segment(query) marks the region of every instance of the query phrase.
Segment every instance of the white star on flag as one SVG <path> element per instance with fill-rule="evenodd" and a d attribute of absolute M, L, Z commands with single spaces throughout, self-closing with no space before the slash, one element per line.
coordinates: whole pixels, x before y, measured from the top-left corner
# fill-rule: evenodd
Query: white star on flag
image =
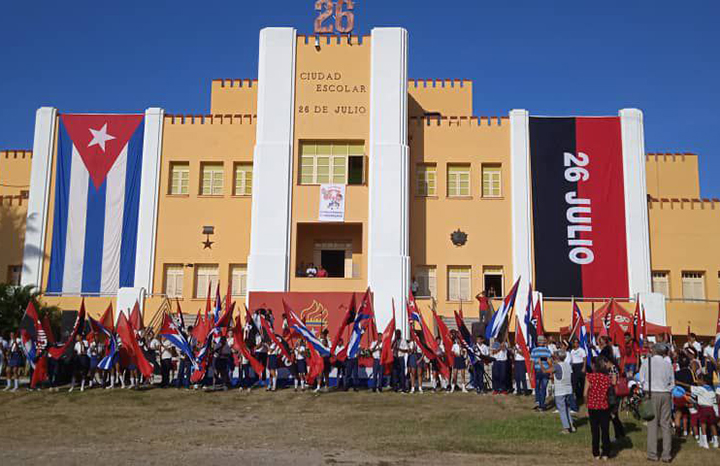
<path fill-rule="evenodd" d="M 92 141 L 89 143 L 88 147 L 92 147 L 94 145 L 99 145 L 104 153 L 106 149 L 106 142 L 117 138 L 107 133 L 107 122 L 105 125 L 99 130 L 95 130 L 89 127 L 89 131 L 92 133 L 93 137 Z"/>

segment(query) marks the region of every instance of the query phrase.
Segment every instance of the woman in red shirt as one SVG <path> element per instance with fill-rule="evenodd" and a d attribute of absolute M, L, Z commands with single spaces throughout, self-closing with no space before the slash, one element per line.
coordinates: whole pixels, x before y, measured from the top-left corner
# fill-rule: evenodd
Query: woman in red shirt
<path fill-rule="evenodd" d="M 605 358 L 600 356 L 593 359 L 592 364 L 592 373 L 587 374 L 584 389 L 584 398 L 586 399 L 592 436 L 592 452 L 595 459 L 607 460 L 610 453 L 609 425 L 610 421 L 610 408 L 608 400 L 608 391 L 612 383 L 610 376 L 607 373 L 604 362 Z M 602 450 L 599 448 L 602 440 Z"/>

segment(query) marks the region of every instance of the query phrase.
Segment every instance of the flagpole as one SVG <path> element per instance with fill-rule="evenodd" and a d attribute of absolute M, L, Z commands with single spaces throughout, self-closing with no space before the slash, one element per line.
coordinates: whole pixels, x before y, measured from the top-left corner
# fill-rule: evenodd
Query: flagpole
<path fill-rule="evenodd" d="M 570 334 L 571 341 L 574 337 L 577 327 L 579 320 L 573 324 L 572 321 L 574 318 L 575 302 L 574 297 L 571 297 L 572 320 L 571 319 L 572 330 Z"/>

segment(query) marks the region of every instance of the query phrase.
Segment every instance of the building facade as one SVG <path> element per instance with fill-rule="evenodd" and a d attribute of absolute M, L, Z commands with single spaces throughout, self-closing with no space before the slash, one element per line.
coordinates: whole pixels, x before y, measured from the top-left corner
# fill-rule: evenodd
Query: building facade
<path fill-rule="evenodd" d="M 214 290 L 218 282 L 241 302 L 254 292 L 348 293 L 372 289 L 380 328 L 394 315 L 402 321 L 405 298 L 413 282 L 418 283 L 418 302 L 425 313 L 433 306 L 445 317 L 464 305 L 466 316 L 476 307 L 475 294 L 483 290 L 502 298 L 519 276 L 524 277 L 516 306 L 523 313 L 528 281 L 537 281 L 534 258 L 543 241 L 534 234 L 527 111 L 513 109 L 507 116 L 479 117 L 474 115 L 471 81 L 407 79 L 408 32 L 399 28 L 375 28 L 370 36 L 317 37 L 300 35 L 293 28 L 268 28 L 260 32 L 258 80 L 224 79 L 212 81 L 210 115 L 174 115 L 153 107 L 143 114 L 142 158 L 132 283 L 87 292 L 82 286 L 50 289 L 53 248 L 62 227 L 57 224 L 60 144 L 64 114 L 53 108 L 38 109 L 33 151 L 0 152 L 0 271 L 8 281 L 39 286 L 47 301 L 64 309 L 77 309 L 83 295 L 89 313 L 101 313 L 109 302 L 124 310 L 140 299 L 147 320 L 171 298 L 178 299 L 187 313 L 203 306 L 208 288 Z M 701 199 L 696 154 L 645 154 L 641 111 L 626 108 L 618 112 L 622 135 L 627 242 L 628 296 L 585 296 L 580 304 L 586 314 L 603 299 L 641 300 L 649 311 L 649 319 L 684 335 L 688 326 L 699 335 L 714 334 L 720 291 L 720 201 Z M 570 296 L 544 296 L 545 328 L 553 332 L 570 323 Z M 327 221 L 320 207 L 328 202 L 340 205 L 335 221 Z M 323 266 L 329 277 L 308 277 L 305 271 L 311 264 Z"/>

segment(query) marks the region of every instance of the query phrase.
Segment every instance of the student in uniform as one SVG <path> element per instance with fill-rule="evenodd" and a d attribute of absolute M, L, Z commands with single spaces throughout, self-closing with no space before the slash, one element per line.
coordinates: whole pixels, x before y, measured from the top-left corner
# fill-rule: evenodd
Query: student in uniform
<path fill-rule="evenodd" d="M 84 337 L 79 334 L 76 337 L 76 342 L 74 346 L 73 363 L 73 373 L 71 381 L 71 385 L 69 392 L 73 391 L 75 387 L 76 379 L 79 378 L 81 382 L 81 387 L 80 392 L 84 391 L 87 374 L 89 367 L 88 344 Z"/>
<path fill-rule="evenodd" d="M 262 374 L 258 374 L 259 380 L 266 383 L 266 387 L 269 387 L 269 382 L 267 381 L 268 365 L 268 350 L 269 346 L 266 339 L 262 337 L 262 331 L 256 334 L 255 341 L 255 354 L 258 361 L 262 364 L 265 369 Z"/>
<path fill-rule="evenodd" d="M 161 381 L 160 388 L 164 388 L 168 387 L 171 381 L 170 376 L 172 365 L 173 351 L 173 347 L 171 343 L 164 338 L 163 338 L 161 342 L 161 356 L 160 360 L 161 372 Z"/>
<path fill-rule="evenodd" d="M 227 341 L 227 337 L 221 336 L 215 346 L 214 352 L 216 373 L 224 390 L 228 390 L 230 386 L 229 367 L 232 356 L 231 349 Z"/>
<path fill-rule="evenodd" d="M 514 348 L 514 353 L 513 372 L 516 390 L 516 395 L 519 396 L 527 395 L 529 393 L 527 385 L 527 377 L 526 379 L 527 370 L 525 362 L 525 358 L 519 345 L 516 344 Z"/>
<path fill-rule="evenodd" d="M 294 357 L 294 349 L 291 349 L 290 354 L 290 358 L 287 358 L 285 355 L 281 354 L 279 356 L 284 366 L 288 371 L 292 377 L 294 382 L 294 391 L 297 391 L 298 385 L 298 376 L 297 365 L 296 361 Z"/>
<path fill-rule="evenodd" d="M 281 352 L 279 346 L 273 342 L 269 344 L 268 355 L 268 360 L 267 369 L 269 378 L 267 382 L 266 391 L 276 391 L 277 387 L 277 372 L 279 365 L 278 356 Z"/>
<path fill-rule="evenodd" d="M 415 341 L 410 339 L 406 342 L 408 349 L 407 366 L 409 375 L 410 393 L 414 393 L 417 385 L 419 389 L 418 391 L 422 393 L 422 389 L 419 383 L 418 370 L 418 357 L 421 357 L 422 354 L 418 355 L 418 347 Z"/>
<path fill-rule="evenodd" d="M 444 378 L 441 373 L 440 368 L 441 361 L 444 361 L 445 357 L 445 349 L 440 336 L 436 336 L 436 351 L 435 358 L 431 362 L 432 373 L 431 376 L 431 382 L 433 391 L 437 391 L 439 389 L 445 390 L 449 381 L 444 380 Z"/>
<path fill-rule="evenodd" d="M 489 349 L 485 343 L 484 337 L 478 335 L 476 338 L 476 342 L 473 347 L 473 351 L 476 357 L 473 369 L 473 385 L 475 388 L 476 393 L 480 394 L 485 392 L 484 376 L 485 370 L 484 358 L 489 357 Z"/>
<path fill-rule="evenodd" d="M 392 378 L 391 382 L 393 390 L 397 392 L 401 391 L 406 392 L 405 362 L 405 357 L 408 352 L 407 342 L 402 337 L 401 331 L 398 328 L 395 332 L 395 336 L 392 344 L 393 356 L 393 363 Z"/>
<path fill-rule="evenodd" d="M 384 373 L 384 369 L 381 363 L 382 347 L 382 338 L 379 334 L 377 338 L 370 346 L 370 351 L 373 358 L 372 391 L 375 392 L 382 392 Z"/>
<path fill-rule="evenodd" d="M 323 357 L 323 371 L 321 375 L 317 379 L 317 386 L 315 390 L 316 393 L 319 392 L 323 382 L 329 390 L 329 377 L 332 366 L 331 361 L 331 357 L 332 356 L 328 355 Z M 327 329 L 323 329 L 320 338 L 321 342 L 325 348 L 331 349 L 329 338 L 328 335 L 329 333 Z"/>
<path fill-rule="evenodd" d="M 9 338 L 7 354 L 9 355 L 8 359 L 7 376 L 7 384 L 5 391 L 9 390 L 14 392 L 18 390 L 20 369 L 24 366 L 24 359 L 21 346 L 22 342 L 20 338 L 16 336 L 15 332 L 10 332 L 10 338 Z"/>
<path fill-rule="evenodd" d="M 346 366 L 345 359 L 341 360 L 340 357 L 345 349 L 344 342 L 343 338 L 339 338 L 337 346 L 336 346 L 334 355 L 335 359 L 334 366 L 336 369 L 336 388 L 345 387 L 345 383 L 346 373 L 345 368 Z"/>
<path fill-rule="evenodd" d="M 691 391 L 692 395 L 697 398 L 698 410 L 698 419 L 701 429 L 698 440 L 699 446 L 706 449 L 710 446 L 707 439 L 708 435 L 711 435 L 711 445 L 715 448 L 720 448 L 720 442 L 718 441 L 717 418 L 715 411 L 717 408 L 717 400 L 712 378 L 712 374 L 705 374 L 699 381 L 700 386 L 692 386 Z"/>
<path fill-rule="evenodd" d="M 460 374 L 462 382 L 461 388 L 462 392 L 467 393 L 466 384 L 466 369 L 467 365 L 465 360 L 466 352 L 462 345 L 461 346 L 460 338 L 455 332 L 453 335 L 453 341 L 452 352 L 454 360 L 453 367 L 452 382 L 450 391 L 454 392 L 455 388 L 458 383 L 458 374 Z"/>
<path fill-rule="evenodd" d="M 493 343 L 491 350 L 491 356 L 495 359 L 493 363 L 492 370 L 493 394 L 503 394 L 507 392 L 506 382 L 507 366 L 507 347 L 505 342 L 501 343 L 497 341 Z"/>
<path fill-rule="evenodd" d="M 95 337 L 92 342 L 89 344 L 88 355 L 90 359 L 88 378 L 89 380 L 89 387 L 92 388 L 94 384 L 97 372 L 97 367 L 102 357 L 102 346 Z"/>
<path fill-rule="evenodd" d="M 296 344 L 294 350 L 295 359 L 297 367 L 297 376 L 295 380 L 295 389 L 297 392 L 298 384 L 299 383 L 301 391 L 306 390 L 307 364 L 306 358 L 308 350 L 303 339 L 299 339 Z"/>
<path fill-rule="evenodd" d="M 246 388 L 249 393 L 252 387 L 251 366 L 249 359 L 240 351 L 238 355 L 240 368 L 239 373 L 239 391 L 243 392 Z M 248 350 L 248 352 L 252 352 L 252 349 L 248 340 L 245 340 L 245 344 Z M 258 373 L 258 377 L 260 376 Z"/>

